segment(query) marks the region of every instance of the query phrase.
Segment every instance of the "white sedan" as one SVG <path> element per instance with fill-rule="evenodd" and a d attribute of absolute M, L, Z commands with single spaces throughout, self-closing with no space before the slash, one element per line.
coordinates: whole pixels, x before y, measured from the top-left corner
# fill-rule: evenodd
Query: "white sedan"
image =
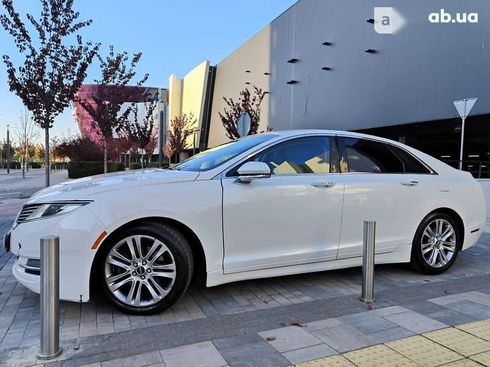
<path fill-rule="evenodd" d="M 456 170 L 434 158 L 397 142 L 356 133 L 316 130 L 274 132 L 251 136 L 210 149 L 179 164 L 170 170 L 142 170 L 89 177 L 53 186 L 38 192 L 25 204 L 4 244 L 17 258 L 13 270 L 15 277 L 33 291 L 40 292 L 40 238 L 49 235 L 60 236 L 60 297 L 65 300 L 87 302 L 95 289 L 102 289 L 112 302 L 127 312 L 145 314 L 163 310 L 175 303 L 185 292 L 193 276 L 205 280 L 207 287 L 242 280 L 360 266 L 361 262 L 364 220 L 376 220 L 376 263 L 411 263 L 416 270 L 429 274 L 438 274 L 452 266 L 459 251 L 467 249 L 478 241 L 485 222 L 485 203 L 480 185 L 467 173 Z"/>

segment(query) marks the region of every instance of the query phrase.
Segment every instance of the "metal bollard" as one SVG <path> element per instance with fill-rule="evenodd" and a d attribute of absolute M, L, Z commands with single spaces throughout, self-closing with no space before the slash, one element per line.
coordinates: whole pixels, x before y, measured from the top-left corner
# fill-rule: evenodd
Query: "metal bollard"
<path fill-rule="evenodd" d="M 374 277 L 375 255 L 375 245 L 376 221 L 364 221 L 363 234 L 363 259 L 362 272 L 363 276 L 361 301 L 367 304 L 371 304 L 375 301 L 374 290 Z"/>
<path fill-rule="evenodd" d="M 61 350 L 59 346 L 59 237 L 55 236 L 42 237 L 40 242 L 41 268 L 40 301 L 41 323 L 41 343 L 40 350 L 37 356 L 40 359 L 51 359 L 61 355 Z"/>

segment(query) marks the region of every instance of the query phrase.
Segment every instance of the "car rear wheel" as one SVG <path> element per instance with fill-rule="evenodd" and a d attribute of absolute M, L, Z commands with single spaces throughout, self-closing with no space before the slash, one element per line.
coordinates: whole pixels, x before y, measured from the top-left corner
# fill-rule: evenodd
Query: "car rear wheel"
<path fill-rule="evenodd" d="M 125 312 L 137 314 L 150 314 L 165 310 L 176 302 L 186 290 L 192 277 L 193 267 L 192 252 L 188 243 L 184 236 L 172 227 L 156 223 L 144 223 L 124 230 L 113 238 L 108 245 L 104 247 L 102 256 L 103 260 L 100 269 L 100 277 L 106 294 L 110 300 Z"/>
<path fill-rule="evenodd" d="M 412 251 L 411 263 L 414 269 L 425 274 L 439 274 L 450 268 L 456 259 L 459 250 L 462 244 L 462 233 L 457 223 L 451 216 L 441 213 L 433 213 L 425 218 L 420 225 L 415 236 Z"/>

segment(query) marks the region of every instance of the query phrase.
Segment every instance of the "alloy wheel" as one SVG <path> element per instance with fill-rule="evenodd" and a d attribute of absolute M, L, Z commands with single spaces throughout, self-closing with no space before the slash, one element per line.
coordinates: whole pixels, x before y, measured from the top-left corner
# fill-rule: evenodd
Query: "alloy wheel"
<path fill-rule="evenodd" d="M 105 261 L 105 280 L 110 291 L 119 301 L 130 306 L 141 307 L 151 306 L 161 301 L 171 290 L 176 278 L 176 266 L 174 257 L 167 246 L 157 238 L 146 235 L 132 235 L 121 240 L 110 250 Z"/>
<path fill-rule="evenodd" d="M 424 260 L 427 264 L 433 268 L 439 268 L 443 267 L 450 262 L 456 251 L 457 240 L 456 236 L 456 232 L 450 222 L 444 219 L 439 218 L 430 222 L 424 229 L 421 239 L 421 249 Z"/>

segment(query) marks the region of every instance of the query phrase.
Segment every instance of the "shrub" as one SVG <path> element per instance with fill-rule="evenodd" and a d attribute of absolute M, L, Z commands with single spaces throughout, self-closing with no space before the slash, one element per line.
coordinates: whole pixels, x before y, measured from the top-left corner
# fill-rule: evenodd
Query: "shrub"
<path fill-rule="evenodd" d="M 54 145 L 53 151 L 56 157 L 68 157 L 72 161 L 94 161 L 103 160 L 103 152 L 100 146 L 94 142 L 89 139 L 85 138 L 76 137 L 72 137 L 64 140 L 55 146 Z"/>
<path fill-rule="evenodd" d="M 129 168 L 131 170 L 141 169 L 142 168 L 141 163 L 137 162 L 132 162 L 134 163 L 130 163 Z"/>
<path fill-rule="evenodd" d="M 124 163 L 109 163 L 109 164 L 108 168 L 109 172 L 114 172 L 125 171 L 125 167 Z"/>
<path fill-rule="evenodd" d="M 11 161 L 10 164 L 10 169 L 20 169 L 21 167 L 21 163 L 18 161 Z M 7 163 L 5 160 L 1 166 L 1 168 L 6 169 L 7 167 Z"/>
<path fill-rule="evenodd" d="M 149 168 L 158 168 L 160 167 L 158 162 L 149 162 L 147 166 Z M 165 162 L 162 164 L 162 168 L 168 168 L 168 166 L 169 166 L 167 162 Z"/>
<path fill-rule="evenodd" d="M 68 162 L 68 178 L 78 178 L 90 176 L 104 173 L 104 169 L 103 162 L 91 161 L 83 161 L 79 162 Z M 124 171 L 124 164 L 120 163 L 109 163 L 108 169 L 110 173 L 111 172 Z"/>
<path fill-rule="evenodd" d="M 51 162 L 51 169 L 54 170 L 59 170 L 66 169 L 67 164 L 63 162 Z"/>
<path fill-rule="evenodd" d="M 31 168 L 35 169 L 37 168 L 41 168 L 41 163 L 37 162 L 30 162 L 30 164 L 29 164 Z"/>

